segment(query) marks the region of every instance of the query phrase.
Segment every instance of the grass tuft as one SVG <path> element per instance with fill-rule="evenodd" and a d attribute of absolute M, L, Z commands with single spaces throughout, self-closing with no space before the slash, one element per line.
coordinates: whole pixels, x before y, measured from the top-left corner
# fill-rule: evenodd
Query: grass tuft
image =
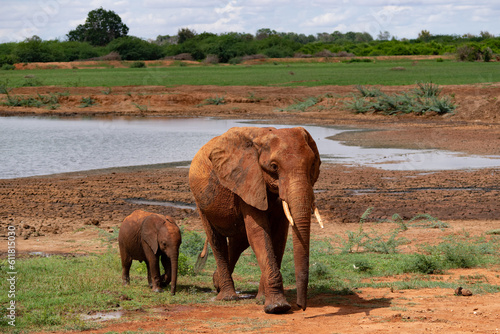
<path fill-rule="evenodd" d="M 423 83 L 417 82 L 418 87 L 412 91 L 389 95 L 381 92 L 376 89 L 371 90 L 363 86 L 356 86 L 362 97 L 354 97 L 351 101 L 347 101 L 343 104 L 349 109 L 356 113 L 368 113 L 366 112 L 381 113 L 386 115 L 405 114 L 413 113 L 420 115 L 430 112 L 434 112 L 440 115 L 453 113 L 456 107 L 448 96 L 444 97 L 439 97 L 441 90 L 438 85 L 432 83 Z"/>

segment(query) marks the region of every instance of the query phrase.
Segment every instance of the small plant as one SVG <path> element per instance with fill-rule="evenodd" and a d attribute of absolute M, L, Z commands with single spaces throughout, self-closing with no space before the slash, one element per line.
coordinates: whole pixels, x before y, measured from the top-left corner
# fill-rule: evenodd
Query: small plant
<path fill-rule="evenodd" d="M 383 95 L 379 88 L 374 88 L 370 89 L 365 86 L 361 85 L 356 85 L 355 87 L 361 94 L 361 96 L 366 97 L 377 97 Z"/>
<path fill-rule="evenodd" d="M 224 96 L 219 96 L 217 95 L 213 98 L 208 98 L 204 100 L 206 105 L 222 105 L 226 103 L 225 98 Z"/>
<path fill-rule="evenodd" d="M 256 97 L 254 92 L 250 92 L 247 94 L 249 94 L 247 98 L 249 100 L 252 102 L 257 102 L 262 100 L 265 98 L 257 97 Z"/>
<path fill-rule="evenodd" d="M 295 103 L 287 107 L 282 109 L 278 109 L 277 111 L 282 112 L 284 111 L 289 112 L 304 112 L 309 108 L 314 106 L 321 101 L 321 99 L 316 97 L 310 97 L 303 101 L 298 101 Z"/>
<path fill-rule="evenodd" d="M 356 113 L 361 113 L 363 114 L 368 112 L 372 110 L 372 103 L 368 100 L 363 97 L 361 98 L 354 98 L 353 100 L 349 101 L 345 101 L 344 104 L 346 107 Z"/>
<path fill-rule="evenodd" d="M 95 100 L 91 97 L 83 97 L 80 102 L 81 103 L 80 106 L 82 108 L 90 107 L 97 104 Z"/>
<path fill-rule="evenodd" d="M 20 85 L 23 87 L 29 87 L 42 86 L 43 84 L 41 80 L 37 78 L 33 75 L 28 75 L 24 77 L 25 79 L 25 81 Z"/>
<path fill-rule="evenodd" d="M 101 92 L 105 95 L 110 95 L 112 91 L 112 88 L 111 87 L 107 87 L 107 89 L 102 91 Z"/>
<path fill-rule="evenodd" d="M 7 93 L 7 100 L 1 103 L 6 106 L 17 107 L 37 107 L 35 108 L 46 107 L 52 110 L 59 108 L 59 98 L 60 94 L 54 94 L 52 93 L 48 95 L 44 95 L 38 94 L 35 97 L 31 96 L 26 97 L 18 96 L 12 96 Z"/>
<path fill-rule="evenodd" d="M 415 94 L 418 96 L 422 97 L 426 97 L 430 98 L 431 97 L 435 97 L 439 96 L 442 90 L 439 86 L 430 82 L 427 83 L 417 82 L 417 86 L 418 86 L 415 90 Z"/>
<path fill-rule="evenodd" d="M 7 79 L 4 81 L 0 81 L 0 94 L 5 94 L 9 95 L 10 91 L 13 89 L 9 84 L 9 80 Z"/>
<path fill-rule="evenodd" d="M 373 268 L 373 266 L 367 261 L 363 259 L 359 259 L 354 262 L 353 267 L 356 270 L 358 270 L 362 272 L 368 272 L 372 270 Z"/>
<path fill-rule="evenodd" d="M 148 111 L 149 107 L 148 105 L 140 105 L 136 103 L 131 103 L 142 113 L 144 113 Z"/>
<path fill-rule="evenodd" d="M 136 61 L 132 63 L 131 63 L 129 67 L 132 68 L 146 68 L 146 63 L 143 61 Z"/>

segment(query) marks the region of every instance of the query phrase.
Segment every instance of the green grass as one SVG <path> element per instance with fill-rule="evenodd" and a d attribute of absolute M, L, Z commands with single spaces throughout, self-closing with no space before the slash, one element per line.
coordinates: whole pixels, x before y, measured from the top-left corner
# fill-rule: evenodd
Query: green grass
<path fill-rule="evenodd" d="M 31 77 L 30 83 L 36 83 L 68 87 L 79 86 L 103 86 L 107 87 L 133 85 L 162 85 L 166 86 L 187 85 L 221 85 L 293 86 L 348 85 L 409 85 L 418 82 L 432 82 L 440 85 L 500 82 L 500 62 L 456 62 L 452 61 L 438 62 L 430 61 L 420 61 L 414 66 L 408 61 L 380 61 L 368 63 L 282 63 L 251 66 L 201 66 L 136 68 L 72 69 L 6 71 L 0 72 L 0 83 L 8 79 L 11 86 L 16 88 L 27 84 L 26 76 Z M 405 67 L 406 71 L 394 71 L 390 69 L 398 66 Z"/>
<path fill-rule="evenodd" d="M 81 320 L 81 315 L 96 311 L 141 310 L 146 312 L 157 305 L 199 303 L 228 305 L 214 300 L 215 293 L 212 284 L 212 274 L 215 267 L 213 256 L 209 256 L 205 270 L 196 276 L 192 268 L 203 245 L 204 237 L 201 233 L 183 231 L 177 292 L 174 297 L 168 292 L 160 294 L 152 293 L 147 284 L 145 263 L 134 262 L 131 271 L 131 285 L 126 287 L 121 286 L 121 266 L 115 235 L 101 237 L 102 242 L 109 245 L 109 250 L 103 254 L 91 254 L 87 256 L 73 257 L 54 256 L 18 259 L 16 263 L 18 270 L 16 292 L 17 315 L 15 330 L 28 332 L 38 330 L 86 330 L 99 327 L 98 323 Z M 322 294 L 333 303 L 342 303 L 340 296 L 354 294 L 356 290 L 366 287 L 405 289 L 433 288 L 437 287 L 455 289 L 458 284 L 473 291 L 474 294 L 500 292 L 500 286 L 489 284 L 483 276 L 466 276 L 454 281 L 431 280 L 428 274 L 442 273 L 451 268 L 466 267 L 484 267 L 499 264 L 499 236 L 473 238 L 464 235 L 445 239 L 440 245 L 423 247 L 419 254 L 409 254 L 369 252 L 342 253 L 332 239 L 316 239 L 311 242 L 309 297 Z M 237 289 L 243 293 L 257 293 L 260 275 L 255 255 L 250 249 L 242 254 L 233 276 Z M 289 300 L 295 299 L 295 278 L 292 247 L 289 241 L 283 261 L 282 274 Z M 6 321 L 8 295 L 0 293 L 0 330 L 11 330 Z M 369 280 L 373 278 L 398 275 L 407 273 L 411 277 L 386 283 L 382 280 Z M 7 281 L 3 278 L 0 282 L 0 291 L 8 291 Z M 4 259 L 0 264 L 0 271 L 5 272 L 7 263 Z M 411 222 L 406 222 L 407 228 L 423 228 Z M 235 324 L 245 327 L 244 320 L 236 319 Z M 389 307 L 385 300 L 379 300 L 380 307 Z M 255 303 L 254 299 L 238 301 L 238 303 Z M 400 231 L 402 222 L 395 224 L 395 230 Z M 257 324 L 263 328 L 273 324 L 263 323 Z"/>

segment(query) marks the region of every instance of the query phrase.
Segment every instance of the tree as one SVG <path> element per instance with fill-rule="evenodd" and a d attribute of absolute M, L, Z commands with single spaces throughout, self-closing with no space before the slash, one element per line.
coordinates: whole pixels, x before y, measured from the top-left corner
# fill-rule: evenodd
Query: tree
<path fill-rule="evenodd" d="M 193 38 L 196 36 L 196 32 L 193 30 L 188 29 L 190 28 L 183 28 L 179 30 L 177 35 L 178 37 L 178 43 L 181 44 L 188 40 Z"/>
<path fill-rule="evenodd" d="M 429 31 L 425 30 L 422 30 L 418 35 L 418 40 L 420 40 L 424 42 L 428 42 L 432 36 Z"/>
<path fill-rule="evenodd" d="M 387 41 L 389 40 L 391 36 L 389 32 L 387 31 L 383 31 L 385 32 L 380 31 L 377 37 L 378 40 L 383 41 Z"/>
<path fill-rule="evenodd" d="M 106 45 L 114 39 L 128 35 L 129 28 L 124 24 L 119 16 L 115 12 L 104 10 L 101 6 L 101 8 L 90 11 L 84 25 L 78 25 L 75 30 L 70 31 L 67 35 L 69 41 L 73 41 L 88 42 L 95 46 L 102 46 Z"/>

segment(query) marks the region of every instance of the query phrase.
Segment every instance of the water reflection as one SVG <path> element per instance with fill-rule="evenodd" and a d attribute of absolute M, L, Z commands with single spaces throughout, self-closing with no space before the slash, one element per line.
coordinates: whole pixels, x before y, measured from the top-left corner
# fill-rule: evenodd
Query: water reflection
<path fill-rule="evenodd" d="M 110 120 L 88 119 L 83 120 L 15 117 L 0 117 L 0 178 L 11 178 L 123 166 L 143 165 L 184 161 L 190 161 L 201 146 L 209 140 L 235 126 L 264 126 L 261 124 L 232 120 L 220 120 L 207 118 L 185 119 L 114 119 Z M 434 150 L 415 150 L 368 148 L 348 146 L 326 138 L 347 130 L 329 127 L 303 126 L 311 133 L 317 144 L 323 161 L 347 164 L 371 166 L 386 169 L 431 170 L 492 167 L 500 166 L 500 157 L 467 156 L 450 152 Z M 284 125 L 271 125 L 279 128 L 290 126 Z"/>

